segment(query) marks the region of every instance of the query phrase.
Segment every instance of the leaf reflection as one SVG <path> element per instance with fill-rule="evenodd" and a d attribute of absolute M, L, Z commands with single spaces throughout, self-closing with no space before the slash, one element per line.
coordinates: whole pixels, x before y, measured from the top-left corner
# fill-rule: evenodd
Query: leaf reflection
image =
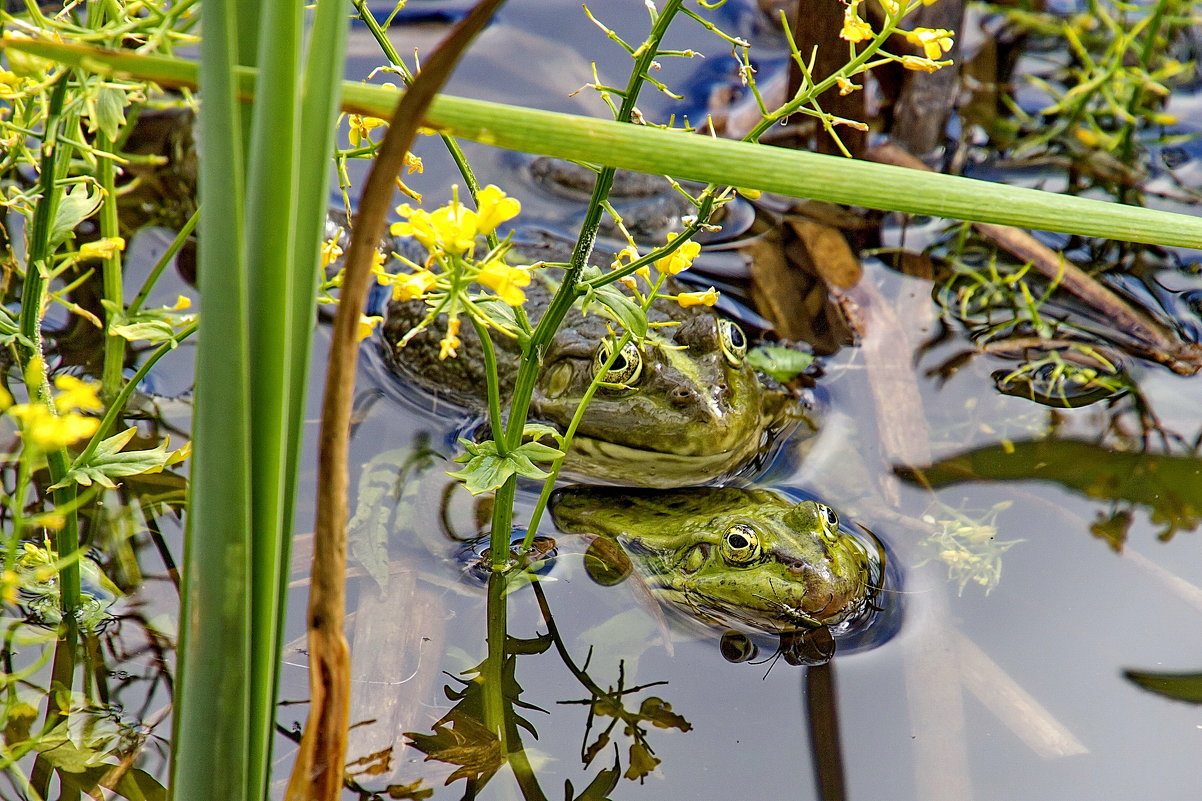
<path fill-rule="evenodd" d="M 1045 439 L 988 446 L 950 457 L 925 468 L 896 467 L 894 471 L 906 481 L 935 488 L 967 481 L 1041 480 L 1056 483 L 1090 497 L 1145 507 L 1153 522 L 1165 526 L 1158 536 L 1167 541 L 1177 530 L 1194 530 L 1202 517 L 1202 458 L 1120 451 L 1086 442 L 1054 439 Z M 1111 512 L 1090 528 L 1117 550 L 1125 541 L 1131 515 L 1120 510 Z"/>

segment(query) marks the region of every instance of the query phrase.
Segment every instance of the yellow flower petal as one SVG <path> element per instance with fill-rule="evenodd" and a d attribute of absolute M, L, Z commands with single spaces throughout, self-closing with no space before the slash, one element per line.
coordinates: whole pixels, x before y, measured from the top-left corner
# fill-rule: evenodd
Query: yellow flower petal
<path fill-rule="evenodd" d="M 357 331 L 357 340 L 362 341 L 370 336 L 376 327 L 382 322 L 383 318 L 379 316 L 373 316 L 361 315 L 360 318 Z"/>
<path fill-rule="evenodd" d="M 408 301 L 423 298 L 437 282 L 437 277 L 432 271 L 422 270 L 411 274 L 397 277 L 393 289 L 393 298 L 402 301 Z"/>
<path fill-rule="evenodd" d="M 677 301 L 681 307 L 685 308 L 698 305 L 713 306 L 718 300 L 719 294 L 712 286 L 703 292 L 693 292 L 679 293 L 677 296 Z"/>
<path fill-rule="evenodd" d="M 508 197 L 500 188 L 490 184 L 479 191 L 477 195 L 477 225 L 479 232 L 486 235 L 494 231 L 499 224 L 515 217 L 520 213 L 521 207 L 520 203 L 516 198 Z"/>
<path fill-rule="evenodd" d="M 690 240 L 683 244 L 670 254 L 657 260 L 655 264 L 658 270 L 669 275 L 676 275 L 689 268 L 701 249 L 699 244 Z M 668 242 L 672 241 L 677 237 L 674 233 L 668 235 Z"/>
<path fill-rule="evenodd" d="M 446 335 L 440 341 L 440 346 L 439 359 L 443 360 L 456 357 L 458 348 L 463 344 L 457 335 L 460 328 L 461 320 L 456 317 L 448 320 L 448 326 Z"/>
<path fill-rule="evenodd" d="M 60 375 L 54 378 L 54 383 L 57 390 L 55 401 L 57 408 L 62 412 L 78 409 L 86 411 L 102 411 L 104 407 L 98 396 L 99 385 L 92 382 L 86 382 L 70 375 Z"/>
<path fill-rule="evenodd" d="M 855 43 L 872 39 L 876 35 L 870 25 L 860 18 L 858 12 L 859 0 L 851 0 L 845 10 L 843 25 L 839 36 L 848 42 Z"/>
<path fill-rule="evenodd" d="M 125 240 L 121 237 L 109 237 L 83 244 L 79 251 L 79 260 L 84 261 L 94 259 L 110 259 L 125 248 Z"/>
<path fill-rule="evenodd" d="M 525 301 L 526 297 L 524 291 L 520 288 L 529 285 L 531 278 L 527 268 L 509 266 L 499 259 L 495 259 L 481 265 L 480 271 L 476 277 L 477 282 L 493 290 L 502 301 L 511 306 L 521 306 Z"/>

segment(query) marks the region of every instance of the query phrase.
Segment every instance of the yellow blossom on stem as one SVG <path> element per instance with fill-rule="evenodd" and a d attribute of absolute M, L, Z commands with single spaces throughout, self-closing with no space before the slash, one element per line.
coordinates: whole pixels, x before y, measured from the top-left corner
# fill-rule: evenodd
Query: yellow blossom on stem
<path fill-rule="evenodd" d="M 421 158 L 410 152 L 406 152 L 403 159 L 403 164 L 408 174 L 419 173 L 424 173 L 424 164 Z"/>
<path fill-rule="evenodd" d="M 922 49 L 926 58 L 932 60 L 936 60 L 953 47 L 953 31 L 941 29 L 917 28 L 912 31 L 902 32 L 908 42 Z"/>
<path fill-rule="evenodd" d="M 901 56 L 901 63 L 904 68 L 909 70 L 916 71 L 934 72 L 949 62 L 938 62 L 925 58 L 909 55 Z"/>
<path fill-rule="evenodd" d="M 860 18 L 858 11 L 860 0 L 850 0 L 844 14 L 844 20 L 839 37 L 852 43 L 856 43 L 874 38 L 875 34 L 870 25 Z"/>
<path fill-rule="evenodd" d="M 4 387 L 0 386 L 0 412 L 1 412 L 7 409 L 13 404 L 14 400 L 10 393 Z"/>
<path fill-rule="evenodd" d="M 437 281 L 437 276 L 429 270 L 420 270 L 412 274 L 395 276 L 393 282 L 393 298 L 402 301 L 408 301 L 423 298 L 435 285 Z"/>
<path fill-rule="evenodd" d="M 431 213 L 405 204 L 397 208 L 397 212 L 407 220 L 390 225 L 390 232 L 396 236 L 412 236 L 432 254 L 445 253 L 461 254 L 474 247 L 477 230 L 477 214 L 455 200 Z"/>
<path fill-rule="evenodd" d="M 65 411 L 77 409 L 87 411 L 101 411 L 104 407 L 98 396 L 99 385 L 92 382 L 86 382 L 69 375 L 59 375 L 53 380 L 57 391 L 55 399 L 56 405 L 60 411 Z"/>
<path fill-rule="evenodd" d="M 689 268 L 694 260 L 700 252 L 700 246 L 697 242 L 690 240 L 683 244 L 670 254 L 657 260 L 655 264 L 658 270 L 669 275 L 676 275 Z M 669 233 L 667 238 L 669 243 L 676 238 L 676 233 Z"/>
<path fill-rule="evenodd" d="M 78 256 L 80 262 L 94 259 L 106 259 L 111 258 L 124 249 L 126 244 L 124 239 L 120 236 L 104 238 L 81 245 Z"/>
<path fill-rule="evenodd" d="M 439 356 L 440 360 L 457 357 L 457 348 L 461 347 L 462 342 L 457 335 L 460 328 L 461 321 L 456 316 L 448 320 L 447 333 L 440 341 L 440 347 Z"/>
<path fill-rule="evenodd" d="M 376 128 L 387 125 L 385 121 L 375 117 L 352 114 L 349 117 L 349 128 L 348 138 L 352 147 L 358 147 L 360 143 L 364 141 L 371 142 L 371 131 Z"/>
<path fill-rule="evenodd" d="M 338 244 L 338 236 L 323 242 L 321 249 L 321 264 L 322 268 L 327 267 L 343 255 L 344 249 Z"/>
<path fill-rule="evenodd" d="M 476 198 L 477 208 L 477 228 L 480 233 L 486 235 L 493 232 L 500 223 L 507 221 L 517 216 L 521 210 L 520 202 L 515 198 L 507 196 L 500 188 L 490 184 L 479 191 Z"/>
<path fill-rule="evenodd" d="M 182 295 L 177 295 L 177 300 L 175 304 L 167 309 L 171 311 L 184 311 L 190 309 L 192 306 L 192 301 L 189 297 Z"/>
<path fill-rule="evenodd" d="M 500 299 L 508 305 L 516 307 L 522 305 L 526 300 L 525 292 L 520 288 L 529 285 L 531 278 L 527 268 L 507 265 L 502 259 L 497 258 L 482 264 L 476 278 L 477 282 L 493 290 Z"/>
<path fill-rule="evenodd" d="M 691 292 L 679 293 L 677 296 L 677 301 L 681 307 L 686 308 L 699 305 L 712 306 L 718 301 L 719 294 L 712 286 L 703 292 Z"/>
<path fill-rule="evenodd" d="M 836 78 L 836 83 L 839 89 L 839 94 L 843 96 L 847 95 L 857 90 L 862 88 L 862 85 L 856 84 L 847 78 L 845 78 L 840 76 Z"/>
<path fill-rule="evenodd" d="M 8 414 L 20 422 L 21 436 L 27 443 L 44 451 L 57 450 L 95 433 L 100 424 L 99 420 L 72 412 L 56 415 L 44 404 L 17 404 L 8 410 Z"/>
<path fill-rule="evenodd" d="M 362 341 L 370 336 L 376 327 L 381 323 L 383 318 L 379 316 L 374 316 L 360 315 L 357 331 L 357 340 Z"/>

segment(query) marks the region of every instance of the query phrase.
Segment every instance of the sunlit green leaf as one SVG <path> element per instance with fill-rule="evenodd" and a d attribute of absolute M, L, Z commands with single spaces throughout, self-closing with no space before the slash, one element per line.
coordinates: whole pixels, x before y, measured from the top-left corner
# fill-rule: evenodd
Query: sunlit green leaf
<path fill-rule="evenodd" d="M 103 194 L 91 184 L 81 182 L 70 188 L 63 196 L 59 204 L 50 233 L 50 245 L 55 246 L 70 238 L 77 226 L 96 212 L 103 199 Z"/>
<path fill-rule="evenodd" d="M 165 440 L 155 448 L 146 450 L 126 451 L 121 450 L 138 431 L 132 427 L 102 441 L 90 459 L 82 464 L 72 466 L 62 481 L 55 485 L 52 489 L 74 482 L 88 487 L 94 482 L 110 489 L 117 486 L 113 479 L 141 474 L 163 468 L 172 455 L 168 452 L 169 442 Z"/>
<path fill-rule="evenodd" d="M 629 332 L 637 338 L 645 337 L 647 333 L 647 322 L 646 315 L 641 306 L 628 296 L 622 293 L 619 288 L 614 285 L 607 285 L 598 289 L 593 293 L 593 297 L 610 311 L 625 330 Z"/>

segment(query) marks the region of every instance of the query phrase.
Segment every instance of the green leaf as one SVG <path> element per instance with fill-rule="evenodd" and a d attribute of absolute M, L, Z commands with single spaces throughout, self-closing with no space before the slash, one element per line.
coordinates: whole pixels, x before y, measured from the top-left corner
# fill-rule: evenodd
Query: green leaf
<path fill-rule="evenodd" d="M 1127 670 L 1123 675 L 1129 680 L 1147 690 L 1172 699 L 1202 705 L 1202 673 L 1171 674 L 1167 673 L 1156 673 Z"/>
<path fill-rule="evenodd" d="M 448 472 L 449 476 L 463 481 L 466 489 L 473 495 L 478 495 L 498 489 L 516 471 L 513 462 L 494 455 L 482 455 L 466 458 L 466 466 L 462 471 Z"/>
<path fill-rule="evenodd" d="M 593 293 L 593 297 L 610 311 L 623 328 L 637 338 L 645 337 L 647 333 L 647 321 L 645 312 L 640 305 L 636 303 L 613 284 L 598 289 Z"/>
<path fill-rule="evenodd" d="M 102 299 L 101 304 L 105 308 L 109 331 L 129 341 L 145 341 L 155 344 L 167 342 L 175 346 L 178 327 L 190 322 L 196 317 L 191 314 L 180 314 L 168 309 L 141 310 L 132 315 L 127 314 L 123 306 L 107 299 Z"/>
<path fill-rule="evenodd" d="M 99 189 L 95 189 L 90 183 L 80 182 L 69 188 L 60 201 L 50 233 L 50 245 L 54 247 L 72 237 L 77 226 L 96 212 L 102 202 L 103 196 Z"/>
<path fill-rule="evenodd" d="M 129 104 L 129 98 L 126 92 L 118 87 L 108 86 L 101 86 L 95 94 L 88 99 L 89 118 L 90 118 L 88 130 L 92 132 L 99 130 L 110 140 L 116 140 L 122 127 L 126 124 L 125 109 Z"/>
<path fill-rule="evenodd" d="M 783 383 L 792 379 L 806 370 L 814 361 L 814 355 L 779 346 L 759 346 L 748 352 L 747 357 L 748 362 L 756 369 Z"/>
<path fill-rule="evenodd" d="M 562 446 L 563 442 L 563 435 L 555 428 L 549 425 L 534 423 L 527 423 L 523 430 L 523 438 L 537 441 L 546 438 L 550 438 Z"/>
<path fill-rule="evenodd" d="M 137 431 L 133 427 L 102 441 L 88 461 L 78 465 L 73 465 L 61 481 L 50 489 L 57 489 L 73 482 L 89 487 L 94 482 L 110 489 L 118 486 L 112 479 L 152 472 L 163 468 L 170 456 L 168 449 L 169 443 L 166 439 L 157 447 L 149 450 L 121 451 Z"/>

